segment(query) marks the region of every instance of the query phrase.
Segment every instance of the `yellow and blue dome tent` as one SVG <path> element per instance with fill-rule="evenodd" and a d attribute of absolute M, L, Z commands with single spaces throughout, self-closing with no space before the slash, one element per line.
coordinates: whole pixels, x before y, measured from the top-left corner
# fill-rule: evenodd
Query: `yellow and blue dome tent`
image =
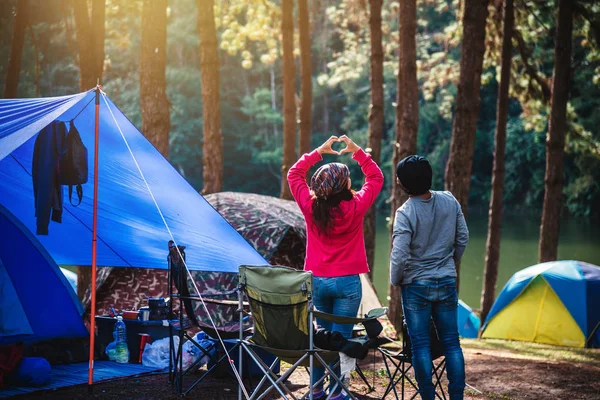
<path fill-rule="evenodd" d="M 543 263 L 526 268 L 514 274 L 505 286 L 492 307 L 484 325 L 483 338 L 494 338 L 533 342 L 572 347 L 599 347 L 600 303 L 600 267 L 584 262 L 570 260 Z"/>

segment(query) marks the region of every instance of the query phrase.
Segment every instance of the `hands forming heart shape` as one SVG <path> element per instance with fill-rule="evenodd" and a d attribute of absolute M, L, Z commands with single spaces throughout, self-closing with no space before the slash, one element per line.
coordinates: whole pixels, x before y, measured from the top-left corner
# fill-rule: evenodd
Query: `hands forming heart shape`
<path fill-rule="evenodd" d="M 340 137 L 335 136 L 331 136 L 327 141 L 320 146 L 317 150 L 320 154 L 331 154 L 340 155 L 346 153 L 355 153 L 359 148 L 350 138 L 344 135 Z M 342 142 L 346 144 L 346 147 L 338 151 L 332 148 L 333 144 L 337 143 Z"/>

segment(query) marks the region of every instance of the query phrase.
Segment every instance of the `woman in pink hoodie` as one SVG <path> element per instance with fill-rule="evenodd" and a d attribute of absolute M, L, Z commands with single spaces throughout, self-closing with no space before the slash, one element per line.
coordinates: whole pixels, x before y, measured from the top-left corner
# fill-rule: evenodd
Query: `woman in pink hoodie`
<path fill-rule="evenodd" d="M 340 137 L 332 136 L 325 143 L 315 150 L 302 156 L 288 172 L 288 181 L 291 191 L 305 218 L 307 231 L 307 245 L 304 269 L 314 274 L 314 305 L 319 311 L 342 316 L 356 316 L 361 301 L 362 291 L 359 274 L 369 272 L 363 236 L 363 222 L 365 213 L 374 202 L 382 188 L 384 179 L 382 172 L 370 155 L 366 153 L 349 138 L 345 135 Z M 365 183 L 357 193 L 352 190 L 349 170 L 346 165 L 339 163 L 331 163 L 321 166 L 312 176 L 309 187 L 306 182 L 307 173 L 312 166 L 322 160 L 322 154 L 339 154 L 352 153 L 352 158 L 357 161 L 365 175 Z M 317 323 L 327 330 L 340 332 L 347 338 L 351 337 L 353 325 L 344 324 L 333 324 L 327 321 L 317 320 Z M 324 374 L 324 368 L 315 368 L 313 383 L 319 380 Z M 314 388 L 314 399 L 326 397 L 320 385 Z M 330 147 L 337 142 L 346 143 L 346 148 L 338 152 Z M 342 399 L 339 387 L 332 399 Z"/>

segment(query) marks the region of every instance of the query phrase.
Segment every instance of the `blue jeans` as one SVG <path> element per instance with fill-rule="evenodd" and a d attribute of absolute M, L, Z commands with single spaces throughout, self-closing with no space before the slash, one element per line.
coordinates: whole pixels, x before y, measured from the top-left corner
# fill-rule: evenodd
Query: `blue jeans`
<path fill-rule="evenodd" d="M 333 277 L 329 278 L 323 277 L 314 277 L 314 290 L 313 301 L 317 310 L 335 315 L 342 316 L 356 317 L 361 302 L 362 294 L 362 287 L 359 275 L 347 275 L 349 276 Z M 335 331 L 339 332 L 346 338 L 351 338 L 353 328 L 353 324 L 335 324 L 329 321 L 317 319 L 317 324 L 330 331 Z M 325 371 L 325 367 L 314 367 L 314 372 L 312 382 L 313 384 L 323 377 Z M 338 384 L 334 394 L 340 393 L 341 389 Z M 334 370 L 339 377 L 339 367 Z M 323 388 L 321 383 L 318 388 Z"/>
<path fill-rule="evenodd" d="M 462 400 L 464 395 L 465 379 L 464 359 L 459 340 L 457 319 L 458 297 L 455 278 L 442 278 L 438 279 L 426 279 L 415 281 L 402 287 L 402 303 L 408 331 L 412 344 L 412 362 L 419 388 L 419 392 L 423 400 L 433 400 L 435 396 L 435 389 L 432 383 L 432 360 L 430 348 L 430 319 L 433 317 L 440 339 L 443 345 L 449 383 L 448 389 L 451 400 Z"/>

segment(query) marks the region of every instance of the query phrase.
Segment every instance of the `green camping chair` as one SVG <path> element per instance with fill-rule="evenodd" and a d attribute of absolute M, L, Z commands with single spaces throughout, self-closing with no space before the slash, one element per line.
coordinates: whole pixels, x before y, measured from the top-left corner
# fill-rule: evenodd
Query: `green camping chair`
<path fill-rule="evenodd" d="M 356 399 L 328 364 L 338 358 L 340 353 L 316 348 L 313 339 L 314 322 L 316 317 L 338 323 L 364 323 L 387 314 L 387 308 L 372 309 L 366 318 L 358 318 L 342 317 L 320 312 L 314 309 L 312 296 L 313 290 L 313 273 L 279 266 L 240 266 L 239 271 L 240 290 L 238 293 L 240 304 L 245 294 L 249 302 L 254 325 L 254 334 L 247 340 L 240 333 L 239 364 L 239 372 L 241 376 L 241 362 L 244 350 L 265 375 L 249 396 L 249 399 L 262 399 L 274 388 L 285 400 L 290 396 L 296 398 L 284 383 L 297 368 L 303 366 L 308 368 L 310 383 L 312 381 L 313 369 L 316 363 L 324 367 L 330 379 L 330 390 L 339 386 L 354 399 Z M 279 377 L 256 353 L 255 348 L 263 349 L 276 357 L 274 365 L 281 359 L 293 365 Z M 312 382 L 307 393 L 302 398 L 312 399 Z M 264 384 L 271 384 L 262 391 Z M 242 386 L 238 397 L 242 398 Z M 240 319 L 244 316 L 240 312 Z"/>

